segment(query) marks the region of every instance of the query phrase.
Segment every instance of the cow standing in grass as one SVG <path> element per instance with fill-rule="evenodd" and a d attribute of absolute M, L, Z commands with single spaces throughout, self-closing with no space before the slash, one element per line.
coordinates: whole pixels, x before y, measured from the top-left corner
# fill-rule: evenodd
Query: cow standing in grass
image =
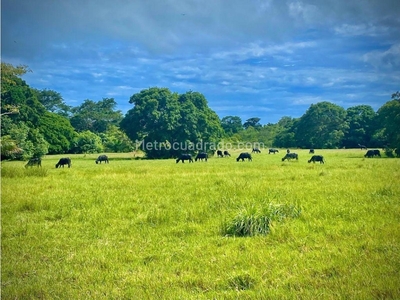
<path fill-rule="evenodd" d="M 220 150 L 218 150 L 217 153 L 217 157 L 224 157 L 223 152 Z"/>
<path fill-rule="evenodd" d="M 295 159 L 298 160 L 298 154 L 294 153 L 288 153 L 285 155 L 286 156 L 282 158 L 282 162 L 283 161 L 287 159 L 289 162 L 291 159 Z"/>
<path fill-rule="evenodd" d="M 32 167 L 36 165 L 37 167 L 41 167 L 41 158 L 39 157 L 35 157 L 30 159 L 29 160 L 25 166 L 25 168 L 30 167 Z"/>
<path fill-rule="evenodd" d="M 314 154 L 315 152 L 315 150 L 314 149 L 310 149 L 309 152 L 309 154 Z"/>
<path fill-rule="evenodd" d="M 186 159 L 187 161 L 188 159 L 189 163 L 193 163 L 193 160 L 191 155 L 189 154 L 182 154 L 176 161 L 176 163 L 179 163 L 179 161 L 182 161 L 183 164 Z"/>
<path fill-rule="evenodd" d="M 364 156 L 365 157 L 370 158 L 376 156 L 381 157 L 380 150 L 376 149 L 374 150 L 370 149 L 372 150 L 368 150 Z"/>
<path fill-rule="evenodd" d="M 105 163 L 109 163 L 108 156 L 106 155 L 101 155 L 96 159 L 95 163 L 96 161 L 96 164 L 100 163 L 104 161 Z"/>
<path fill-rule="evenodd" d="M 68 157 L 64 158 L 61 158 L 57 164 L 54 166 L 57 168 L 61 168 L 61 165 L 64 169 L 64 165 L 68 165 L 68 168 L 72 167 L 71 166 L 71 159 Z"/>
<path fill-rule="evenodd" d="M 270 150 L 269 148 L 269 153 L 268 154 L 274 153 L 272 154 L 279 153 L 279 151 L 280 150 L 276 149 L 271 148 Z"/>
<path fill-rule="evenodd" d="M 235 160 L 237 160 L 237 162 L 241 159 L 243 162 L 246 159 L 248 159 L 248 161 L 252 161 L 252 158 L 250 153 L 246 152 L 242 153 L 240 153 L 239 157 Z"/>
<path fill-rule="evenodd" d="M 198 153 L 195 159 L 195 161 L 199 160 L 203 161 L 203 158 L 207 163 L 208 155 L 208 154 L 204 152 L 200 152 L 202 153 Z"/>
<path fill-rule="evenodd" d="M 252 151 L 252 153 L 261 153 L 260 149 L 258 148 L 253 148 Z"/>
<path fill-rule="evenodd" d="M 319 162 L 321 163 L 319 164 L 324 164 L 325 161 L 324 160 L 323 156 L 319 155 L 313 155 L 309 161 L 308 159 L 308 163 L 314 162 L 312 163 Z"/>
<path fill-rule="evenodd" d="M 225 150 L 223 154 L 224 154 L 224 157 L 229 156 L 230 157 L 231 156 L 229 152 Z"/>

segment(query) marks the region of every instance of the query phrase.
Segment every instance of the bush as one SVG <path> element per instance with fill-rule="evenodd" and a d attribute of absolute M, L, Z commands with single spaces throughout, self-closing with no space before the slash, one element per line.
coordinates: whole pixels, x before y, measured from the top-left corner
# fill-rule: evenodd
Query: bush
<path fill-rule="evenodd" d="M 265 235 L 269 233 L 272 220 L 273 221 L 282 221 L 287 218 L 293 218 L 298 217 L 301 213 L 300 209 L 292 205 L 276 205 L 270 204 L 265 207 L 257 208 L 253 206 L 243 209 L 229 221 L 222 225 L 222 234 L 230 236 L 240 236 L 238 237 L 248 236 Z"/>

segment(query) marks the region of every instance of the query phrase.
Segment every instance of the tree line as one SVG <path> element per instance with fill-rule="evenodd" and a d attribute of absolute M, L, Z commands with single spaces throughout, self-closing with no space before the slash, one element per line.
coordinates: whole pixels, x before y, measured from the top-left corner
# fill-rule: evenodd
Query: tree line
<path fill-rule="evenodd" d="M 167 88 L 155 87 L 143 90 L 131 96 L 129 102 L 133 106 L 125 115 L 115 108 L 117 104 L 113 98 L 104 98 L 98 101 L 86 99 L 79 106 L 73 107 L 66 104 L 60 93 L 50 90 L 38 90 L 30 87 L 21 77 L 30 71 L 27 66 L 16 66 L 1 62 L 1 159 L 23 159 L 51 154 L 117 152 L 130 152 L 147 143 L 158 142 L 159 147 L 141 147 L 148 158 L 166 158 L 177 157 L 183 150 L 170 145 L 186 145 L 190 144 L 203 145 L 204 151 L 212 150 L 209 145 L 215 145 L 222 141 L 234 143 L 239 142 L 261 143 L 268 147 L 303 148 L 354 148 L 361 144 L 370 147 L 386 147 L 389 155 L 394 148 L 400 148 L 400 93 L 396 92 L 376 113 L 369 105 L 359 105 L 346 109 L 329 102 L 321 102 L 311 105 L 301 118 L 283 117 L 275 124 L 269 123 L 263 126 L 258 117 L 251 118 L 243 122 L 239 116 L 227 116 L 221 119 L 208 105 L 206 98 L 201 93 L 190 91 L 183 94 L 172 92 Z"/>

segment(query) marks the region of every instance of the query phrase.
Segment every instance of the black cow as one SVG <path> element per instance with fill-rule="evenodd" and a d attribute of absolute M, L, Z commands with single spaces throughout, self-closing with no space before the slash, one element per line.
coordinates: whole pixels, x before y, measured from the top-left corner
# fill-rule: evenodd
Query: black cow
<path fill-rule="evenodd" d="M 242 153 L 240 153 L 239 157 L 235 160 L 237 160 L 237 162 L 241 159 L 243 162 L 247 157 L 248 161 L 252 161 L 252 158 L 250 153 L 246 152 Z"/>
<path fill-rule="evenodd" d="M 202 153 L 198 153 L 195 159 L 195 161 L 199 160 L 203 161 L 204 158 L 207 163 L 208 155 L 208 154 L 204 152 L 200 152 Z"/>
<path fill-rule="evenodd" d="M 25 164 L 25 168 L 34 166 L 35 165 L 39 167 L 41 167 L 41 158 L 39 157 L 33 157 L 35 158 L 30 158 L 26 165 Z"/>
<path fill-rule="evenodd" d="M 269 148 L 269 154 L 274 153 L 272 154 L 279 153 L 279 151 L 280 150 L 276 149 L 271 148 L 270 150 Z"/>
<path fill-rule="evenodd" d="M 223 154 L 224 153 L 220 150 L 218 150 L 217 153 L 217 157 L 224 157 Z"/>
<path fill-rule="evenodd" d="M 65 158 L 61 158 L 57 164 L 54 166 L 57 168 L 61 168 L 61 165 L 64 169 L 64 165 L 68 165 L 68 168 L 72 167 L 71 166 L 71 159 L 67 157 Z"/>
<path fill-rule="evenodd" d="M 298 154 L 294 153 L 288 153 L 285 155 L 286 156 L 282 158 L 282 160 L 283 162 L 286 158 L 289 162 L 289 160 L 294 159 L 298 160 Z"/>
<path fill-rule="evenodd" d="M 310 149 L 309 152 L 309 154 L 314 154 L 315 152 L 315 150 L 314 149 Z"/>
<path fill-rule="evenodd" d="M 231 156 L 229 152 L 225 150 L 223 154 L 225 155 L 223 156 L 229 156 L 230 157 Z"/>
<path fill-rule="evenodd" d="M 253 148 L 252 151 L 252 153 L 261 153 L 260 149 L 258 148 Z"/>
<path fill-rule="evenodd" d="M 376 150 L 368 150 L 364 156 L 365 157 L 370 158 L 376 156 L 377 156 L 381 157 L 380 150 L 374 149 Z"/>
<path fill-rule="evenodd" d="M 363 149 L 367 150 L 367 147 L 364 145 L 358 144 L 358 145 L 362 151 Z"/>
<path fill-rule="evenodd" d="M 325 161 L 324 160 L 323 156 L 319 155 L 313 155 L 309 161 L 308 159 L 308 163 L 313 162 L 313 163 L 318 162 L 320 162 L 320 164 L 324 164 Z"/>
<path fill-rule="evenodd" d="M 100 155 L 95 162 L 96 162 L 96 164 L 100 163 L 104 161 L 105 163 L 109 163 L 108 156 L 106 155 Z"/>
<path fill-rule="evenodd" d="M 189 163 L 193 162 L 192 156 L 189 154 L 182 154 L 176 161 L 177 164 L 180 161 L 182 161 L 183 164 L 185 160 L 189 160 Z"/>

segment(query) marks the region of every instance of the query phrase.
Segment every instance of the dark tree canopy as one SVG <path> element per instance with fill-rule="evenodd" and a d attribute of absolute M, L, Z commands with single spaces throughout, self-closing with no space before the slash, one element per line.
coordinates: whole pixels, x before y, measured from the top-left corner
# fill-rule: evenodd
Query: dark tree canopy
<path fill-rule="evenodd" d="M 364 145 L 370 145 L 371 137 L 373 133 L 376 114 L 371 106 L 365 105 L 360 105 L 351 107 L 346 110 L 347 115 L 346 120 L 349 126 L 349 128 L 346 133 L 343 140 L 343 146 L 347 148 L 356 148 L 359 144 Z"/>
<path fill-rule="evenodd" d="M 39 131 L 44 137 L 49 144 L 49 154 L 53 154 L 68 153 L 72 146 L 72 142 L 76 136 L 76 133 L 70 123 L 68 119 L 59 115 L 54 113 L 47 112 L 41 117 L 40 122 Z"/>
<path fill-rule="evenodd" d="M 117 104 L 113 98 L 103 98 L 103 100 L 96 102 L 87 99 L 79 106 L 71 109 L 72 113 L 71 121 L 71 125 L 79 132 L 86 131 L 90 131 L 96 133 L 102 133 L 106 132 L 109 126 L 114 125 L 118 125 L 123 117 L 121 111 L 116 111 L 115 108 Z"/>
<path fill-rule="evenodd" d="M 393 148 L 400 148 L 400 102 L 398 99 L 394 99 L 385 103 L 377 112 L 378 117 L 378 122 L 382 130 L 387 143 Z"/>
<path fill-rule="evenodd" d="M 226 134 L 231 135 L 239 132 L 243 130 L 243 126 L 241 118 L 237 116 L 227 116 L 223 118 L 222 117 L 221 123 L 222 127 L 224 130 Z"/>
<path fill-rule="evenodd" d="M 60 93 L 59 93 L 55 91 L 45 89 L 40 91 L 36 90 L 38 100 L 42 103 L 42 104 L 49 112 L 53 112 L 68 118 L 71 110 L 71 107 L 65 104 L 65 103 Z"/>
<path fill-rule="evenodd" d="M 255 129 L 260 128 L 263 126 L 258 122 L 261 120 L 261 119 L 257 117 L 252 117 L 254 118 L 249 118 L 243 125 L 244 128 L 246 129 L 250 127 L 257 128 Z"/>
<path fill-rule="evenodd" d="M 220 125 L 220 121 L 216 113 L 208 107 L 207 101 L 203 95 L 199 93 L 191 91 L 181 95 L 172 92 L 166 88 L 160 88 L 154 87 L 142 91 L 133 95 L 130 99 L 130 103 L 134 104 L 134 108 L 128 111 L 125 117 L 120 124 L 122 130 L 133 140 L 144 141 L 142 148 L 146 153 L 147 157 L 152 158 L 162 158 L 177 157 L 183 152 L 190 152 L 189 144 L 201 144 L 215 142 L 222 136 L 223 130 Z"/>
<path fill-rule="evenodd" d="M 297 125 L 296 138 L 299 147 L 306 148 L 331 148 L 340 147 L 340 143 L 348 127 L 346 120 L 346 111 L 340 106 L 324 101 L 326 102 L 320 102 L 316 104 L 312 104 L 306 112 L 300 119 Z"/>

